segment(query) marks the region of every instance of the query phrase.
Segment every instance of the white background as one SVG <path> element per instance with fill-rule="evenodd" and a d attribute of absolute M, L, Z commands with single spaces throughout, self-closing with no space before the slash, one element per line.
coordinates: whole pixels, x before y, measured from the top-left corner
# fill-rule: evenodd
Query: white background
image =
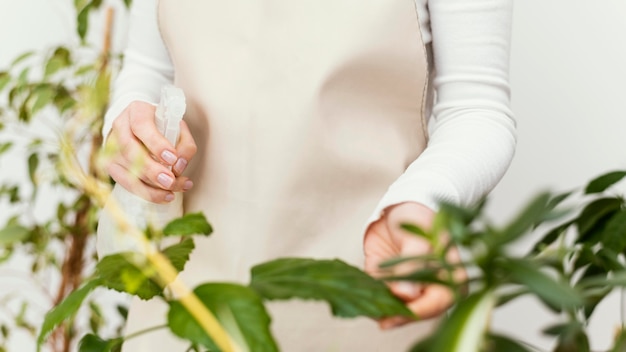
<path fill-rule="evenodd" d="M 580 185 L 592 177 L 606 171 L 626 167 L 625 143 L 626 119 L 626 67 L 626 0 L 598 0 L 593 2 L 578 0 L 522 0 L 515 3 L 511 74 L 513 97 L 513 108 L 518 120 L 518 147 L 516 157 L 508 173 L 492 194 L 489 210 L 495 222 L 505 221 L 531 195 L 545 189 L 566 190 Z M 18 54 L 26 50 L 43 48 L 72 38 L 73 13 L 69 7 L 70 0 L 0 0 L 0 71 Z M 549 346 L 549 341 L 541 336 L 539 330 L 553 320 L 538 304 L 528 299 L 507 306 L 498 312 L 493 321 L 494 327 L 538 345 Z M 614 332 L 619 316 L 619 298 L 615 295 L 602 305 L 591 327 L 594 349 L 606 348 Z M 24 177 L 25 170 L 18 165 L 26 160 L 24 156 L 0 162 L 0 180 L 16 177 Z M 123 45 L 124 23 L 123 18 L 116 34 L 115 47 Z M 15 351 L 31 350 L 30 345 L 16 344 Z M 8 290 L 7 281 L 0 275 L 0 289 Z M 0 209 L 0 221 L 2 216 L 9 209 Z M 0 142 L 6 137 L 0 131 Z M 520 243 L 521 251 L 527 243 Z"/>

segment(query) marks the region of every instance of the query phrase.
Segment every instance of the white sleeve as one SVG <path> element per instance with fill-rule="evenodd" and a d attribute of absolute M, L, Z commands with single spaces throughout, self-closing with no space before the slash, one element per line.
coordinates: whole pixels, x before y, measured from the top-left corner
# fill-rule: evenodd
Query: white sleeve
<path fill-rule="evenodd" d="M 130 14 L 128 45 L 124 52 L 123 65 L 113 85 L 112 102 L 105 116 L 103 131 L 105 139 L 111 128 L 113 121 L 127 107 L 130 102 L 137 100 L 153 103 L 158 103 L 160 96 L 160 92 L 162 85 L 173 82 L 174 70 L 169 55 L 160 34 L 157 19 L 157 0 L 134 0 Z"/>
<path fill-rule="evenodd" d="M 508 78 L 512 10 L 513 0 L 428 0 L 432 36 L 432 41 L 436 76 L 433 82 L 437 97 L 433 110 L 433 125 L 427 148 L 390 187 L 375 210 L 370 221 L 376 221 L 386 207 L 408 201 L 419 202 L 437 211 L 439 200 L 462 205 L 472 204 L 492 190 L 501 178 L 511 162 L 516 144 L 515 120 L 510 109 L 510 91 Z"/>

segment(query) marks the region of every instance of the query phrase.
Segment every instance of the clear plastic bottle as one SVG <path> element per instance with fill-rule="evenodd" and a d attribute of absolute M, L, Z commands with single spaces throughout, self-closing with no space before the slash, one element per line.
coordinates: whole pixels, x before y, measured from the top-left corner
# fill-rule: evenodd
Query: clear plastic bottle
<path fill-rule="evenodd" d="M 99 258 L 119 252 L 130 251 L 142 251 L 144 247 L 139 239 L 122 231 L 111 214 L 110 208 L 114 206 L 119 207 L 128 222 L 140 230 L 146 229 L 148 225 L 154 228 L 161 229 L 170 221 L 181 216 L 183 212 L 182 193 L 175 192 L 175 198 L 172 202 L 165 204 L 159 204 L 148 201 L 128 191 L 123 187 L 116 184 L 100 216 L 97 231 L 97 251 Z M 155 122 L 158 129 L 172 145 L 176 145 L 180 130 L 180 123 L 186 109 L 185 98 L 181 89 L 171 85 L 162 87 L 160 102 L 156 109 Z"/>

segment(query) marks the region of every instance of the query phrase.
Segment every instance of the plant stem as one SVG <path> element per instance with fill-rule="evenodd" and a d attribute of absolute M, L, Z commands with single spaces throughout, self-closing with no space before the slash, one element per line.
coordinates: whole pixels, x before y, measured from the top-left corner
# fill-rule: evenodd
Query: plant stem
<path fill-rule="evenodd" d="M 127 341 L 141 335 L 154 331 L 161 329 L 168 328 L 168 324 L 162 324 L 164 325 L 160 325 L 147 328 L 130 334 L 124 337 L 124 341 Z"/>

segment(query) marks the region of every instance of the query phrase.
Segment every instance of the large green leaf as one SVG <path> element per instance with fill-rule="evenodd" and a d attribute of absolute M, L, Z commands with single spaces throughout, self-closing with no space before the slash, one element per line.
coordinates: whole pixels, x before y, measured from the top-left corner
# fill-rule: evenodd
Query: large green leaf
<path fill-rule="evenodd" d="M 399 299 L 392 294 L 384 283 L 374 279 L 362 271 L 339 260 L 319 260 L 299 258 L 285 258 L 258 265 L 252 268 L 251 287 L 265 299 L 272 300 L 281 300 L 294 298 L 320 300 L 328 302 L 334 315 L 342 317 L 350 317 L 365 316 L 376 318 L 399 315 L 406 316 L 412 316 L 412 314 Z"/>
<path fill-rule="evenodd" d="M 626 171 L 614 171 L 600 176 L 594 179 L 586 186 L 585 191 L 586 194 L 597 193 L 603 192 L 608 188 L 618 182 L 626 176 Z"/>
<path fill-rule="evenodd" d="M 170 236 L 178 235 L 182 236 L 198 234 L 205 235 L 210 235 L 212 232 L 212 228 L 203 213 L 192 213 L 184 215 L 183 217 L 174 220 L 167 224 L 163 230 L 163 235 Z"/>
<path fill-rule="evenodd" d="M 132 294 L 146 300 L 161 295 L 163 291 L 162 287 L 168 284 L 157 277 L 157 273 L 149 264 L 146 257 L 140 253 L 124 252 L 104 257 L 96 266 L 96 272 L 102 279 L 103 285 L 111 289 Z M 186 239 L 180 243 L 167 248 L 162 252 L 179 272 L 183 270 L 185 264 L 189 258 L 190 254 L 194 248 L 194 244 L 192 239 Z"/>
<path fill-rule="evenodd" d="M 106 340 L 96 335 L 92 334 L 86 334 L 80 341 L 78 347 L 78 352 L 120 352 L 123 340 L 120 338 Z"/>
<path fill-rule="evenodd" d="M 252 290 L 248 287 L 227 283 L 212 283 L 199 286 L 193 292 L 210 311 L 214 313 L 221 324 L 240 347 L 248 347 L 248 351 L 261 352 L 276 352 L 278 348 L 269 330 L 270 318 L 266 311 L 261 298 Z M 201 345 L 213 351 L 219 351 L 214 342 L 179 301 L 172 301 L 170 305 L 170 309 L 168 313 L 168 324 L 173 333 L 196 344 Z"/>
<path fill-rule="evenodd" d="M 448 318 L 442 322 L 437 330 L 430 339 L 413 347 L 411 351 L 416 352 L 476 352 L 480 351 L 493 309 L 496 299 L 495 294 L 491 291 L 480 291 L 470 295 L 459 303 Z"/>
<path fill-rule="evenodd" d="M 549 276 L 532 263 L 527 260 L 521 259 L 509 259 L 503 261 L 499 264 L 503 271 L 507 272 L 513 282 L 520 284 L 526 287 L 551 307 L 573 308 L 579 306 L 583 303 L 580 294 L 566 283 L 562 282 L 558 279 Z"/>
<path fill-rule="evenodd" d="M 0 230 L 0 246 L 3 246 L 22 241 L 26 240 L 30 235 L 31 231 L 27 228 L 18 224 L 9 224 L 4 228 Z"/>
<path fill-rule="evenodd" d="M 70 294 L 59 304 L 48 312 L 45 317 L 37 340 L 38 346 L 37 350 L 39 351 L 43 343 L 49 334 L 60 324 L 67 319 L 75 315 L 85 299 L 93 290 L 101 284 L 100 279 L 95 279 L 89 281 L 80 288 Z"/>

